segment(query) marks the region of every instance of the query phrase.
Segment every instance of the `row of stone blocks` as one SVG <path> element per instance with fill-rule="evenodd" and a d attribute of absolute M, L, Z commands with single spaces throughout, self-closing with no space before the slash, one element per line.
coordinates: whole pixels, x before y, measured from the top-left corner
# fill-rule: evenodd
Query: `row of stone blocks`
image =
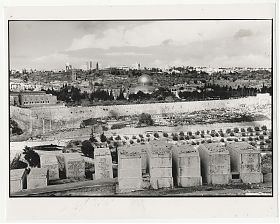
<path fill-rule="evenodd" d="M 11 193 L 20 191 L 24 189 L 33 189 L 45 187 L 48 185 L 49 180 L 55 180 L 60 179 L 60 172 L 64 173 L 66 178 L 79 178 L 85 176 L 85 163 L 81 155 L 76 153 L 65 153 L 58 155 L 40 155 L 40 168 L 19 169 L 11 170 L 10 173 L 10 191 Z"/>
<path fill-rule="evenodd" d="M 179 145 L 171 145 L 165 142 L 156 141 L 149 144 L 123 147 L 119 151 L 119 166 L 118 170 L 119 180 L 119 190 L 137 190 L 142 189 L 142 173 L 148 171 L 150 178 L 150 186 L 154 189 L 169 187 L 173 187 L 173 181 L 178 187 L 200 186 L 202 182 L 210 184 L 228 184 L 231 179 L 231 173 L 236 172 L 240 175 L 240 179 L 245 183 L 258 183 L 263 181 L 260 165 L 260 152 L 255 148 L 249 144 L 244 142 L 237 142 L 224 144 L 220 143 L 201 144 L 196 150 L 193 146 L 187 144 Z"/>

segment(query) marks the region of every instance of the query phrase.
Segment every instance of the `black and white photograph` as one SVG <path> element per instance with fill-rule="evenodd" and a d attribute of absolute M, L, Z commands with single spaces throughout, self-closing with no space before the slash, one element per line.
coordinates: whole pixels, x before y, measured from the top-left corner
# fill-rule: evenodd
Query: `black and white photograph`
<path fill-rule="evenodd" d="M 244 217 L 257 212 L 259 217 L 272 215 L 275 209 L 270 202 L 274 202 L 277 194 L 277 127 L 276 78 L 277 30 L 273 4 L 252 6 L 252 12 L 245 14 L 250 5 L 242 6 L 193 6 L 131 7 L 110 8 L 76 7 L 38 8 L 10 8 L 6 13 L 7 82 L 1 84 L 7 86 L 7 132 L 8 145 L 6 157 L 8 183 L 6 191 L 10 217 L 27 217 L 27 213 L 18 209 L 30 206 L 33 200 L 45 206 L 50 203 L 48 214 L 57 207 L 62 215 L 47 217 L 66 217 L 68 209 L 70 215 L 79 217 L 92 209 L 97 209 L 93 216 L 100 217 L 113 208 L 119 218 L 117 210 L 131 209 L 130 218 L 134 212 L 140 216 L 156 207 L 161 214 L 169 210 L 177 214 L 185 209 L 195 217 L 200 217 L 197 209 L 203 206 L 213 208 L 204 212 L 209 215 L 218 206 L 226 205 L 220 211 L 234 205 L 225 203 L 235 202 Z M 35 217 L 39 217 L 41 210 L 39 205 L 33 212 Z M 267 210 L 260 213 L 261 206 L 266 206 Z M 260 208 L 254 210 L 248 203 Z M 144 217 L 154 217 L 151 212 Z M 248 210 L 242 211 L 242 203 Z"/>
<path fill-rule="evenodd" d="M 10 196 L 150 196 L 242 196 L 258 194 L 264 196 L 272 196 L 272 77 L 271 72 L 272 20 L 153 20 L 127 21 L 9 21 L 10 67 L 9 73 L 10 99 Z"/>

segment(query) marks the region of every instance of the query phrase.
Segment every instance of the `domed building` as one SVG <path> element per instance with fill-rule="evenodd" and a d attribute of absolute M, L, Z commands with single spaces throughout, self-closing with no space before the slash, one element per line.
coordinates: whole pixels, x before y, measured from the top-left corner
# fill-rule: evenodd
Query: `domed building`
<path fill-rule="evenodd" d="M 143 74 L 145 75 L 140 76 L 138 80 L 138 85 L 130 88 L 129 87 L 128 94 L 136 94 L 140 91 L 146 94 L 151 94 L 155 91 L 155 87 L 153 85 L 152 80 L 149 75 Z"/>

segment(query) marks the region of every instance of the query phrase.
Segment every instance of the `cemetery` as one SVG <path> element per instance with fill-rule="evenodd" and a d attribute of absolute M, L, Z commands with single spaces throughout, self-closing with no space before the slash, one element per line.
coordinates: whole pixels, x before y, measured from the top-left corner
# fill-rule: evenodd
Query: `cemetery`
<path fill-rule="evenodd" d="M 72 194 L 80 195 L 78 192 L 92 189 L 91 195 L 98 188 L 111 189 L 109 195 L 124 195 L 135 192 L 161 191 L 161 189 L 198 189 L 209 186 L 234 186 L 238 184 L 258 184 L 272 182 L 271 151 L 265 151 L 248 139 L 257 136 L 265 141 L 271 139 L 271 132 L 264 127 L 248 128 L 236 129 L 214 131 L 216 130 L 189 132 L 171 133 L 152 133 L 136 136 L 119 136 L 112 138 L 109 145 L 108 141 L 100 143 L 97 148 L 96 142 L 91 143 L 94 147 L 94 158 L 86 157 L 79 149 L 74 152 L 68 149 L 55 154 L 48 154 L 40 153 L 40 166 L 23 169 L 12 169 L 10 173 L 10 195 L 30 195 L 36 188 L 36 192 L 48 191 L 54 188 L 62 195 L 66 192 L 77 192 Z M 113 140 L 118 142 L 117 148 L 109 147 Z M 70 187 L 79 184 L 79 188 Z M 237 141 L 228 139 L 238 139 Z M 245 138 L 246 140 L 239 140 Z"/>

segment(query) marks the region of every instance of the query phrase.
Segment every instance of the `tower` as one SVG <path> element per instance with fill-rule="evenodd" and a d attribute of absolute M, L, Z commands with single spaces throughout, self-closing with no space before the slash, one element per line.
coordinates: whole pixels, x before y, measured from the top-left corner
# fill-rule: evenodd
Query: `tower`
<path fill-rule="evenodd" d="M 88 62 L 90 63 L 90 67 L 89 65 L 91 71 L 93 67 L 92 61 Z"/>
<path fill-rule="evenodd" d="M 77 78 L 76 71 L 73 69 L 72 68 L 71 75 L 72 83 L 74 80 L 75 82 Z"/>
<path fill-rule="evenodd" d="M 100 70 L 99 69 L 99 66 L 97 61 L 96 66 L 96 71 Z"/>
<path fill-rule="evenodd" d="M 140 63 L 138 63 L 138 70 L 140 70 Z"/>

